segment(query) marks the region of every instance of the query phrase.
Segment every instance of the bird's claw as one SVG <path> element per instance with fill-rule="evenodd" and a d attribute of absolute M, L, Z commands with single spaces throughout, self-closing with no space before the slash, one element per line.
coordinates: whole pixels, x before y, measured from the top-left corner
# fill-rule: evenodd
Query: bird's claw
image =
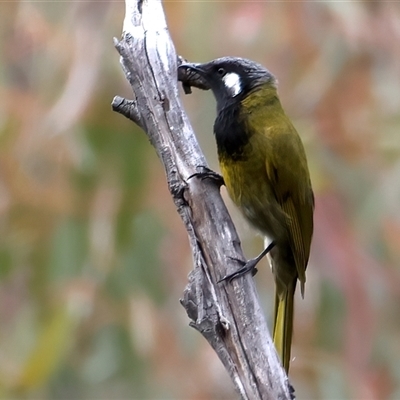
<path fill-rule="evenodd" d="M 208 168 L 209 167 L 202 166 L 203 171 L 194 173 L 187 178 L 187 180 L 189 180 L 194 177 L 196 177 L 203 180 L 204 179 L 210 179 L 214 180 L 219 186 L 225 185 L 224 180 L 222 176 L 214 171 Z"/>
<path fill-rule="evenodd" d="M 229 258 L 235 261 L 236 261 L 242 265 L 243 266 L 233 273 L 227 275 L 220 279 L 217 283 L 219 283 L 224 281 L 228 281 L 230 283 L 235 279 L 246 274 L 246 273 L 251 272 L 253 277 L 258 271 L 256 265 L 257 263 L 255 259 L 252 259 L 246 262 L 240 259 L 235 258 L 231 257 L 227 257 Z"/>
<path fill-rule="evenodd" d="M 274 240 L 255 258 L 251 259 L 246 262 L 242 260 L 227 256 L 231 259 L 237 262 L 243 266 L 240 269 L 231 274 L 227 275 L 218 281 L 218 283 L 226 280 L 230 282 L 234 279 L 243 275 L 251 271 L 253 276 L 258 272 L 256 267 L 260 260 L 267 254 L 271 251 L 276 244 Z"/>

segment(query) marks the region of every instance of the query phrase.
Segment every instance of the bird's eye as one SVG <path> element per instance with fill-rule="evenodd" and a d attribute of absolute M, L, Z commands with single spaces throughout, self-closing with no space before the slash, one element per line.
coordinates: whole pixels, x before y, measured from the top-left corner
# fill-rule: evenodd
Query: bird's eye
<path fill-rule="evenodd" d="M 219 68 L 217 71 L 218 75 L 221 77 L 223 77 L 226 73 L 225 69 L 223 68 Z"/>

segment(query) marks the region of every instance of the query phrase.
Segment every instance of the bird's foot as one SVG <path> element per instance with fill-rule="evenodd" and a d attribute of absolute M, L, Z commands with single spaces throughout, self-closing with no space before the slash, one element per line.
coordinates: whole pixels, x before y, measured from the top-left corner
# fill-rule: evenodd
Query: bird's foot
<path fill-rule="evenodd" d="M 258 271 L 256 267 L 257 264 L 256 259 L 252 259 L 246 262 L 242 260 L 230 257 L 228 258 L 230 258 L 235 261 L 236 261 L 242 265 L 243 266 L 233 273 L 229 274 L 222 278 L 216 283 L 219 283 L 224 281 L 233 282 L 231 281 L 250 272 L 251 272 L 253 277 Z"/>
<path fill-rule="evenodd" d="M 224 180 L 222 176 L 209 168 L 205 166 L 201 166 L 202 170 L 201 172 L 197 172 L 188 177 L 187 180 L 192 179 L 190 178 L 196 177 L 203 180 L 204 179 L 210 179 L 214 180 L 219 186 L 225 185 Z"/>
<path fill-rule="evenodd" d="M 253 276 L 258 272 L 256 267 L 259 262 L 266 254 L 270 252 L 275 245 L 275 242 L 271 242 L 258 256 L 245 262 L 242 260 L 231 258 L 243 265 L 242 267 L 233 273 L 227 275 L 219 280 L 218 283 L 225 281 L 231 282 L 235 279 L 251 271 Z"/>

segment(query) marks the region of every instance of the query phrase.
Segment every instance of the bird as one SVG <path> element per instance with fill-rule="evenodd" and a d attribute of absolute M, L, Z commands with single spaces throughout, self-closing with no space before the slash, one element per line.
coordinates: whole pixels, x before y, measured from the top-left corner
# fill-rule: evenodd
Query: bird
<path fill-rule="evenodd" d="M 275 283 L 275 298 L 273 340 L 283 366 L 288 374 L 291 358 L 291 346 L 293 330 L 294 297 L 297 281 L 300 282 L 301 295 L 304 297 L 307 264 L 309 259 L 313 228 L 314 196 L 304 147 L 301 139 L 294 126 L 282 107 L 277 90 L 277 80 L 271 72 L 259 63 L 248 59 L 236 57 L 221 57 L 206 63 L 184 63 L 179 67 L 198 76 L 203 84 L 203 88 L 210 88 L 216 100 L 216 116 L 214 127 L 220 169 L 229 196 L 252 226 L 272 241 L 258 257 L 248 261 L 244 266 L 234 273 L 224 277 L 219 281 L 230 281 L 250 271 L 255 272 L 255 267 L 262 257 L 269 253 L 271 267 Z"/>

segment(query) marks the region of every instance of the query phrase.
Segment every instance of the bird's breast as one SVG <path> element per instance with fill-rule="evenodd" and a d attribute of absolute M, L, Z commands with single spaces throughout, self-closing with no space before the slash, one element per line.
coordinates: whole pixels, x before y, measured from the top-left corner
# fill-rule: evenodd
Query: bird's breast
<path fill-rule="evenodd" d="M 265 165 L 265 154 L 262 152 L 254 152 L 249 149 L 253 143 L 249 142 L 249 144 L 244 148 L 242 160 L 236 160 L 220 154 L 219 160 L 221 170 L 229 196 L 245 217 L 251 224 L 264 234 L 274 238 L 279 237 L 285 234 L 284 229 L 280 228 L 285 225 L 285 216 L 275 198 L 272 185 L 267 176 Z"/>

